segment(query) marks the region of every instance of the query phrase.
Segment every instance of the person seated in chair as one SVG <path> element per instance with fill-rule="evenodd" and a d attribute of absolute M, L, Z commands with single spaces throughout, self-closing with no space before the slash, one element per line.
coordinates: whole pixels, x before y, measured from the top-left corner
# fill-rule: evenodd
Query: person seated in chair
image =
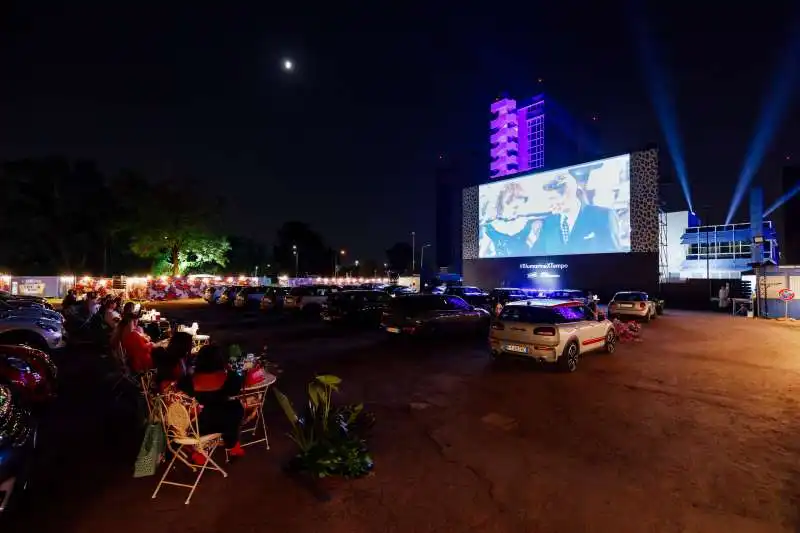
<path fill-rule="evenodd" d="M 125 352 L 127 357 L 127 363 L 132 371 L 136 373 L 143 373 L 153 368 L 152 354 L 153 344 L 148 336 L 142 333 L 138 326 L 138 318 L 132 315 L 125 315 L 119 322 L 111 338 L 111 347 L 115 348 L 120 345 Z"/>
<path fill-rule="evenodd" d="M 159 392 L 163 392 L 176 383 L 188 374 L 187 368 L 193 344 L 193 339 L 190 333 L 184 332 L 177 332 L 171 338 L 166 348 L 157 348 L 153 350 L 152 355 L 156 370 L 155 381 Z"/>
<path fill-rule="evenodd" d="M 212 344 L 202 347 L 198 353 L 193 375 L 183 377 L 178 383 L 178 389 L 195 398 L 201 406 L 198 423 L 201 433 L 221 433 L 229 457 L 239 457 L 245 454 L 239 440 L 240 428 L 244 414 L 244 410 L 240 401 L 234 397 L 242 392 L 242 379 L 237 373 L 228 370 L 226 357 L 219 346 Z M 193 460 L 204 462 L 205 458 L 198 453 L 193 455 Z"/>

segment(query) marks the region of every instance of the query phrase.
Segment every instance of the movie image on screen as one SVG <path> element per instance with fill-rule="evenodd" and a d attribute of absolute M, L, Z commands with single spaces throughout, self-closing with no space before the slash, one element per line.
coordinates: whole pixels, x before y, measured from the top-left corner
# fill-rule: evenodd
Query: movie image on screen
<path fill-rule="evenodd" d="M 630 252 L 630 154 L 549 171 L 530 174 L 479 186 L 479 258 L 546 256 Z"/>

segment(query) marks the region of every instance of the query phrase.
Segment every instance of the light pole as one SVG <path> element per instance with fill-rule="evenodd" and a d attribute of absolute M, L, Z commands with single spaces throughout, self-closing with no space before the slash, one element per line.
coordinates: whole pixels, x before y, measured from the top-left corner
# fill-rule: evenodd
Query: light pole
<path fill-rule="evenodd" d="M 334 253 L 334 278 L 338 276 L 339 267 L 340 263 L 339 260 L 339 256 L 343 256 L 342 257 L 346 255 L 346 250 L 342 249 L 337 252 L 339 253 Z"/>
<path fill-rule="evenodd" d="M 295 259 L 295 278 L 299 278 L 299 253 L 296 245 L 292 245 L 293 254 Z"/>
<path fill-rule="evenodd" d="M 416 257 L 415 253 L 416 249 L 415 244 L 415 232 L 413 231 L 411 232 L 412 240 L 412 275 L 415 271 L 416 263 Z"/>
<path fill-rule="evenodd" d="M 384 262 L 383 264 L 384 270 L 384 277 L 387 277 L 388 275 L 388 263 Z"/>
<path fill-rule="evenodd" d="M 431 244 L 425 244 L 421 247 L 420 268 L 420 275 L 422 275 L 423 268 L 424 264 L 424 254 L 425 248 L 426 248 L 431 246 Z"/>

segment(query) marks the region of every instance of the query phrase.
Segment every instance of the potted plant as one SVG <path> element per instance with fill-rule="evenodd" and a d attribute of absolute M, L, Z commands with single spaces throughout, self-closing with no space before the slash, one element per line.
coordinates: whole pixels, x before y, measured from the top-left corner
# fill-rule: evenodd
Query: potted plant
<path fill-rule="evenodd" d="M 362 404 L 337 408 L 332 405 L 333 394 L 339 390 L 341 379 L 332 375 L 318 375 L 307 386 L 308 401 L 306 409 L 302 416 L 298 414 L 290 400 L 275 388 L 277 400 L 291 424 L 289 436 L 297 446 L 297 453 L 288 463 L 289 472 L 299 474 L 314 482 L 319 496 L 325 499 L 330 499 L 331 481 L 363 477 L 373 469 L 373 462 L 364 439 L 365 433 L 374 423 L 374 417 L 365 413 Z"/>

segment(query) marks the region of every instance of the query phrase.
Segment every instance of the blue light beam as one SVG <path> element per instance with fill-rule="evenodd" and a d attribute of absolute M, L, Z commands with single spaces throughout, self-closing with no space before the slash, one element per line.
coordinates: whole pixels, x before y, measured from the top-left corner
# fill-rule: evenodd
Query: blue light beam
<path fill-rule="evenodd" d="M 797 57 L 800 50 L 800 32 L 794 31 L 789 45 L 780 63 L 773 76 L 768 93 L 761 106 L 761 113 L 758 120 L 755 135 L 751 143 L 738 179 L 730 207 L 724 224 L 730 224 L 754 177 L 762 162 L 768 148 L 777 133 L 784 115 L 789 105 L 798 76 Z M 772 211 L 768 210 L 765 215 Z"/>
<path fill-rule="evenodd" d="M 642 13 L 638 12 L 638 5 L 632 1 L 629 5 L 629 11 L 636 41 L 635 46 L 638 52 L 638 57 L 650 98 L 667 145 L 667 149 L 672 161 L 688 207 L 690 212 L 694 212 L 689 184 L 674 102 L 668 89 L 669 81 L 655 45 L 649 36 L 647 21 Z"/>
<path fill-rule="evenodd" d="M 800 192 L 800 181 L 795 186 L 781 196 L 764 212 L 764 217 L 769 216 L 773 212 L 779 208 L 785 203 Z"/>

